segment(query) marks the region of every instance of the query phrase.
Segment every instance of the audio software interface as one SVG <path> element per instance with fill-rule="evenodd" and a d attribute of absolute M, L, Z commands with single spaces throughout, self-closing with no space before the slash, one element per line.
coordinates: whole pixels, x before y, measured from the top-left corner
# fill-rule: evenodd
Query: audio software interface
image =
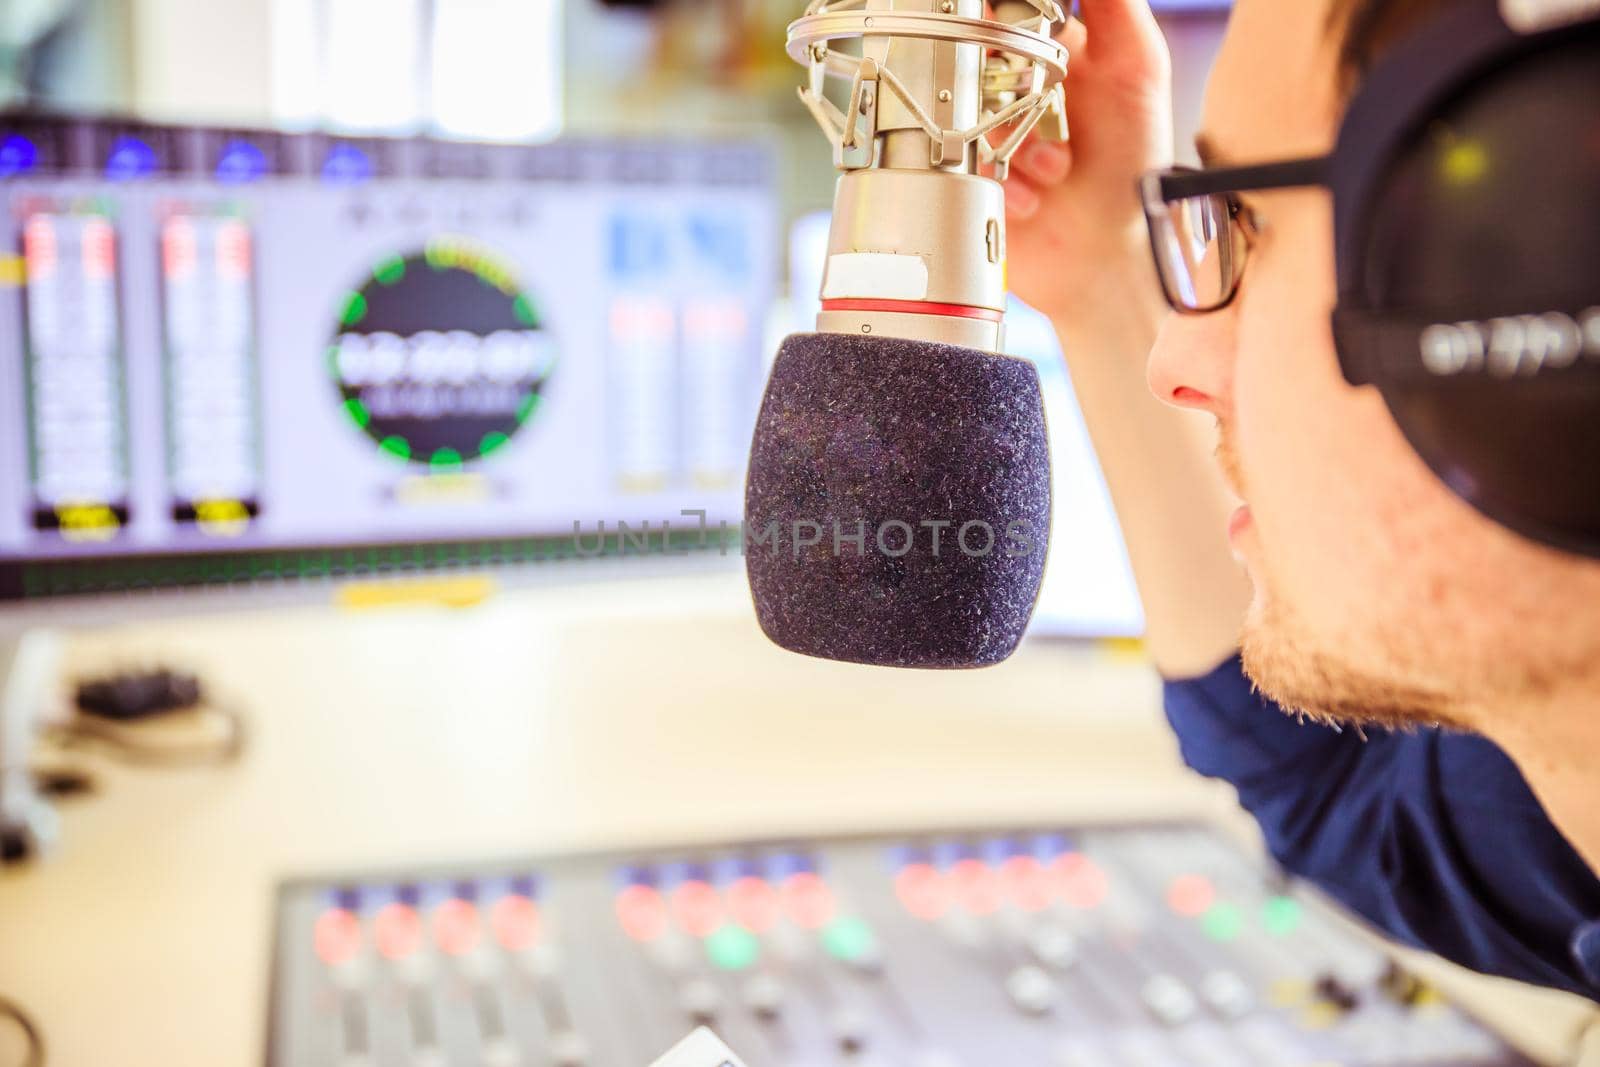
<path fill-rule="evenodd" d="M 1289 1067 L 1337 1064 L 1521 1065 L 1529 1062 L 1415 976 L 1308 888 L 1282 877 L 1207 828 L 1163 825 L 758 843 L 489 864 L 467 869 L 297 881 L 281 889 L 268 1058 L 273 1067 L 384 1065 L 522 1067 L 635 1067 L 650 1063 L 697 1026 L 708 1026 L 749 1065 L 900 1067 Z"/>
<path fill-rule="evenodd" d="M 699 525 L 684 509 L 737 524 L 743 469 L 764 370 L 764 333 L 779 256 L 772 152 L 760 141 L 576 140 L 529 146 L 0 115 L 0 600 L 161 586 L 273 581 L 529 560 L 541 537 L 595 542 L 600 524 Z"/>

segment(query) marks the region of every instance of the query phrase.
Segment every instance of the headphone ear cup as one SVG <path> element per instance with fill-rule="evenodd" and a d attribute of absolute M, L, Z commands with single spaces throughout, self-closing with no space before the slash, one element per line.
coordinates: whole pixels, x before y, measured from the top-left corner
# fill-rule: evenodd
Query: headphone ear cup
<path fill-rule="evenodd" d="M 1590 375 L 1582 385 L 1570 380 L 1473 380 L 1422 387 L 1380 385 L 1385 400 L 1405 437 L 1424 462 L 1460 497 L 1500 524 L 1550 546 L 1600 558 L 1600 375 Z"/>
<path fill-rule="evenodd" d="M 1488 516 L 1527 536 L 1564 549 L 1600 557 L 1600 24 L 1593 24 L 1475 81 L 1418 127 L 1406 150 L 1393 160 L 1364 214 L 1364 227 L 1354 249 L 1363 317 L 1413 325 L 1403 344 L 1379 360 L 1364 352 L 1341 352 L 1347 365 L 1362 363 L 1415 451 L 1453 491 Z M 1435 324 L 1432 342 L 1457 345 L 1453 358 L 1430 358 L 1428 324 Z"/>

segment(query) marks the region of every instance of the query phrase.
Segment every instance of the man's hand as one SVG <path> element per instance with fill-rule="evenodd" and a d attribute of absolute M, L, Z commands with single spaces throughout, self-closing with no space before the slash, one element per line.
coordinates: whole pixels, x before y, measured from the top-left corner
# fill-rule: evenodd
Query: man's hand
<path fill-rule="evenodd" d="M 1234 505 L 1211 455 L 1216 436 L 1208 418 L 1167 409 L 1146 386 L 1146 361 L 1168 310 L 1159 290 L 1136 186 L 1141 173 L 1170 164 L 1172 150 L 1171 57 L 1146 0 L 1081 0 L 1083 22 L 1070 21 L 1060 34 L 1070 56 L 1065 92 L 1070 142 L 1059 146 L 1032 139 L 1019 151 L 1007 184 L 1009 279 L 1018 296 L 1048 314 L 1059 333 L 1077 396 L 1114 501 L 1145 610 L 1147 644 L 1158 667 L 1171 678 L 1205 674 L 1233 652 L 1250 595 L 1247 579 L 1232 558 L 1224 531 Z"/>
<path fill-rule="evenodd" d="M 1074 16 L 1057 36 L 1070 52 L 1065 98 L 1070 140 L 1063 145 L 1030 138 L 1017 153 L 1007 187 L 1009 278 L 1013 289 L 1024 301 L 1057 319 L 1073 320 L 1117 294 L 1126 302 L 1130 283 L 1139 286 L 1143 307 L 1155 316 L 1159 299 L 1135 185 L 1147 169 L 1170 165 L 1172 150 L 1171 56 L 1146 0 L 1082 0 L 1083 22 Z"/>

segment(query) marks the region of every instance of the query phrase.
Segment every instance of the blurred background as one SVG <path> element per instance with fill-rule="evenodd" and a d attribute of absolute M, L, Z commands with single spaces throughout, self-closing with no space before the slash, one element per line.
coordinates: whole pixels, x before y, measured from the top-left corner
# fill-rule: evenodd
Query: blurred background
<path fill-rule="evenodd" d="M 423 228 L 389 213 L 390 247 L 375 239 L 368 259 L 400 254 L 460 220 L 444 217 L 468 202 L 445 181 L 493 164 L 491 149 L 446 163 L 417 138 L 510 145 L 582 145 L 613 156 L 668 139 L 682 147 L 680 165 L 725 173 L 663 192 L 643 215 L 634 208 L 650 200 L 616 188 L 639 177 L 600 170 L 655 165 L 613 160 L 561 179 L 562 196 L 589 204 L 605 234 L 562 236 L 584 251 L 610 241 L 608 262 L 576 263 L 590 278 L 563 269 L 548 255 L 538 267 L 504 264 L 521 274 L 562 273 L 552 288 L 525 277 L 527 299 L 544 308 L 560 302 L 570 328 L 546 320 L 551 358 L 571 346 L 608 346 L 613 360 L 633 359 L 626 383 L 590 409 L 575 401 L 564 409 L 612 441 L 624 469 L 571 475 L 558 489 L 534 479 L 507 492 L 540 494 L 551 506 L 536 516 L 506 500 L 495 534 L 561 533 L 575 520 L 675 518 L 681 508 L 709 508 L 712 522 L 736 516 L 738 470 L 763 378 L 779 339 L 814 322 L 835 172 L 825 143 L 795 95 L 799 71 L 783 52 L 784 28 L 793 12 L 782 4 L 573 0 L 258 0 L 202 4 L 177 0 L 11 0 L 0 20 L 0 103 L 18 114 L 116 117 L 166 127 L 119 145 L 115 130 L 15 132 L 0 166 L 14 172 L 60 164 L 110 176 L 110 172 L 247 177 L 316 172 L 328 183 L 369 174 L 411 182 L 413 212 L 424 199 L 436 210 Z M 1088 637 L 1139 633 L 1139 609 L 1113 518 L 1048 323 L 1018 305 L 1010 321 L 1011 350 L 1038 363 L 1055 433 L 1058 527 L 1037 632 Z M 1226 7 L 1192 2 L 1166 4 L 1163 20 L 1174 45 L 1182 152 L 1188 154 L 1203 78 L 1222 31 Z M 364 264 L 359 255 L 320 292 L 278 297 L 270 278 L 261 313 L 301 316 L 308 339 Z M 693 140 L 746 148 L 743 210 L 710 223 L 705 193 L 736 170 L 694 152 Z M 271 148 L 227 133 L 251 129 L 320 135 L 331 140 Z M 325 208 L 341 197 L 381 220 L 380 192 L 346 189 L 317 198 Z M 547 237 L 489 223 L 487 246 Z M 135 514 L 126 533 L 154 548 L 166 535 Z M 279 536 L 328 539 L 304 513 Z M 609 338 L 577 337 L 573 320 L 596 323 L 610 319 Z M 678 324 L 699 349 L 655 359 L 650 350 L 679 346 Z M 415 536 L 419 525 L 390 514 L 391 537 Z M 446 509 L 423 505 L 435 532 L 450 526 Z M 288 261 L 263 245 L 262 272 Z M 687 486 L 720 487 L 724 495 L 694 499 Z M 685 302 L 684 286 L 725 290 Z M 527 190 L 508 212 L 533 211 Z M 509 177 L 540 164 L 504 162 Z M 286 238 L 288 254 L 321 255 Z M 235 437 L 260 437 L 260 427 L 237 426 Z M 21 551 L 26 531 L 12 529 L 11 547 Z M 271 528 L 282 507 L 256 517 Z M 572 167 L 546 153 L 546 169 Z M 368 478 L 363 490 L 395 493 Z M 278 441 L 262 445 L 269 467 Z M 621 509 L 604 506 L 622 489 Z M 273 348 L 297 342 L 264 337 Z"/>
<path fill-rule="evenodd" d="M 973 674 L 898 673 L 800 659 L 765 643 L 753 617 L 738 549 L 744 461 L 766 371 L 782 336 L 814 325 L 835 173 L 782 46 L 797 0 L 0 0 L 0 829 L 0 1064 L 225 1064 L 642 1066 L 697 1022 L 714 1024 L 753 1065 L 1035 1063 L 1283 1064 L 1337 1060 L 1347 1035 L 1400 1033 L 1454 1062 L 1523 1063 L 1463 1015 L 1352 1014 L 1324 979 L 1397 986 L 1389 951 L 1265 865 L 1230 796 L 1184 771 L 1161 715 L 1159 683 L 1139 651 L 1140 611 L 1117 527 L 1048 321 L 1016 303 L 1007 348 L 1039 366 L 1052 436 L 1056 504 L 1045 591 L 1024 648 L 1004 666 Z M 1174 56 L 1179 156 L 1189 159 L 1204 79 L 1228 18 L 1224 3 L 1159 3 Z M 1582 1009 L 1462 978 L 1420 959 L 1413 966 L 1487 1011 L 1524 1020 L 1518 1044 L 1543 1062 L 1562 1062 Z M 1254 1053 L 1219 1053 L 1215 1027 L 1254 1034 Z"/>
<path fill-rule="evenodd" d="M 526 140 L 578 135 L 740 132 L 769 135 L 782 147 L 780 178 L 787 219 L 829 207 L 834 174 L 826 152 L 818 152 L 814 124 L 795 100 L 797 69 L 783 51 L 784 29 L 803 5 L 736 0 L 224 0 L 8 0 L 0 28 L 0 105 L 132 114 L 160 120 Z M 1188 151 L 1203 80 L 1226 21 L 1226 0 L 1168 0 L 1157 5 L 1174 48 L 1180 116 L 1179 143 Z"/>

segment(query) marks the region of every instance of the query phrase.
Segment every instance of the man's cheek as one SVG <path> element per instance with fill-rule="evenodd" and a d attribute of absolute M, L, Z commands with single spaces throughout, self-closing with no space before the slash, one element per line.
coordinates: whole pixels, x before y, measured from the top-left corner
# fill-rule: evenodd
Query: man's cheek
<path fill-rule="evenodd" d="M 1399 531 L 1415 525 L 1421 515 L 1435 511 L 1445 494 L 1444 488 L 1416 455 L 1396 426 L 1382 399 L 1374 389 L 1348 390 L 1352 397 L 1343 407 L 1353 445 L 1349 459 L 1353 481 L 1357 480 L 1369 511 L 1384 528 Z"/>
<path fill-rule="evenodd" d="M 1283 386 L 1296 375 L 1284 368 L 1269 379 L 1240 384 L 1239 446 L 1264 561 L 1298 607 L 1315 608 L 1308 601 L 1341 601 L 1354 569 L 1361 565 L 1360 546 L 1371 539 L 1361 516 L 1374 508 L 1367 494 L 1372 484 L 1358 438 L 1329 406 L 1325 396 L 1319 399 Z"/>

